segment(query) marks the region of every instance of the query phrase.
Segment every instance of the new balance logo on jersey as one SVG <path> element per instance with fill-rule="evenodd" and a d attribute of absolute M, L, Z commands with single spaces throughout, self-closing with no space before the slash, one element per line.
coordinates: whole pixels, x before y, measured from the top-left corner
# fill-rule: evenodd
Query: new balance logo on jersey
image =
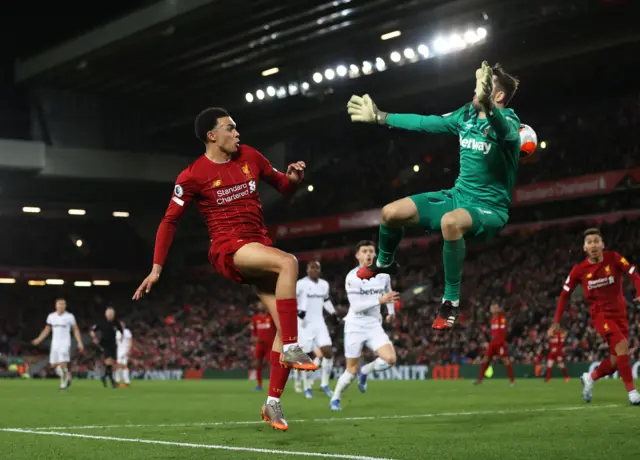
<path fill-rule="evenodd" d="M 474 139 L 464 139 L 460 135 L 459 142 L 461 147 L 466 148 L 473 150 L 480 151 L 485 155 L 489 153 L 492 147 L 491 143 L 485 142 L 479 142 Z"/>
<path fill-rule="evenodd" d="M 596 289 L 600 288 L 614 284 L 615 284 L 615 277 L 613 276 L 608 276 L 610 277 L 591 280 L 589 280 L 587 286 L 589 291 L 590 290 Z"/>

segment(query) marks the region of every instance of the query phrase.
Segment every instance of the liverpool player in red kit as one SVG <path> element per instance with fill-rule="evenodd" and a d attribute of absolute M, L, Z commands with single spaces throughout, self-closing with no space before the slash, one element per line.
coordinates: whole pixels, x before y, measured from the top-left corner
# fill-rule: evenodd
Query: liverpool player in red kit
<path fill-rule="evenodd" d="M 305 164 L 301 162 L 290 164 L 285 174 L 274 169 L 269 161 L 255 149 L 239 143 L 239 133 L 233 120 L 224 109 L 208 108 L 201 112 L 195 120 L 195 134 L 206 146 L 206 152 L 179 174 L 167 211 L 159 226 L 156 237 L 153 265 L 151 272 L 138 288 L 133 297 L 136 301 L 149 291 L 159 278 L 179 220 L 190 203 L 195 201 L 206 222 L 211 242 L 209 260 L 219 273 L 236 282 L 255 285 L 258 296 L 268 309 L 275 323 L 277 332 L 270 358 L 271 363 L 269 393 L 266 404 L 262 408 L 262 417 L 276 429 L 285 431 L 288 426 L 282 412 L 280 399 L 291 369 L 314 370 L 318 368 L 298 345 L 296 287 L 298 272 L 298 262 L 294 256 L 274 248 L 267 234 L 262 208 L 257 189 L 259 181 L 263 180 L 283 194 L 293 193 L 304 177 Z"/>
<path fill-rule="evenodd" d="M 627 391 L 631 404 L 640 406 L 640 395 L 635 389 L 629 357 L 629 347 L 628 343 L 629 329 L 626 312 L 626 304 L 622 291 L 622 275 L 624 274 L 633 281 L 638 296 L 640 294 L 640 277 L 635 266 L 631 265 L 624 257 L 614 251 L 604 251 L 605 246 L 599 229 L 594 228 L 584 231 L 584 251 L 587 257 L 584 261 L 574 266 L 566 280 L 557 305 L 554 323 L 549 333 L 553 334 L 558 330 L 561 317 L 569 301 L 571 292 L 582 283 L 585 299 L 589 302 L 592 325 L 608 344 L 611 355 L 604 359 L 592 373 L 584 373 L 581 377 L 583 388 L 583 399 L 587 402 L 591 402 L 593 386 L 598 379 L 614 373 L 617 369 Z M 640 301 L 640 297 L 636 297 L 635 301 Z"/>
<path fill-rule="evenodd" d="M 492 315 L 491 322 L 491 330 L 492 340 L 489 345 L 485 354 L 478 379 L 473 382 L 476 386 L 482 382 L 486 371 L 493 357 L 498 355 L 502 360 L 506 367 L 507 372 L 511 385 L 515 383 L 511 361 L 508 355 L 507 332 L 507 321 L 502 309 L 495 301 L 490 307 L 490 311 Z"/>
<path fill-rule="evenodd" d="M 568 371 L 564 363 L 564 353 L 565 339 L 566 335 L 564 331 L 559 329 L 553 333 L 548 334 L 549 336 L 549 353 L 547 357 L 547 368 L 545 381 L 550 382 L 553 366 L 556 363 L 563 373 L 565 382 L 569 381 Z"/>
<path fill-rule="evenodd" d="M 258 307 L 259 311 L 253 315 L 251 325 L 251 331 L 254 342 L 254 368 L 256 372 L 256 380 L 257 382 L 256 391 L 262 391 L 263 370 L 272 349 L 276 333 L 275 325 L 271 316 L 268 312 L 264 310 L 264 306 L 259 302 Z"/>

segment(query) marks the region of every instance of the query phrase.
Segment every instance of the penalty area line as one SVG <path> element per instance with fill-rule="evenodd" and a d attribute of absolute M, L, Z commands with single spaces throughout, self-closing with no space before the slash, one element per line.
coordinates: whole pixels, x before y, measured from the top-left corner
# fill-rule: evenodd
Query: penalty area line
<path fill-rule="evenodd" d="M 602 409 L 620 407 L 620 404 L 598 405 L 590 405 L 573 406 L 530 408 L 499 410 L 452 412 L 429 413 L 423 414 L 368 416 L 301 419 L 289 420 L 289 423 L 329 423 L 359 421 L 395 420 L 449 417 L 495 415 L 501 415 L 543 412 L 559 412 Z M 174 428 L 227 426 L 250 425 L 264 425 L 265 421 L 245 421 L 203 422 L 180 423 L 150 424 L 93 425 L 75 426 L 41 427 L 15 428 L 24 430 L 43 431 L 99 429 L 144 428 Z"/>
<path fill-rule="evenodd" d="M 52 431 L 41 431 L 24 429 L 8 428 L 0 428 L 0 432 L 5 432 L 75 438 L 144 444 L 206 449 L 242 452 L 264 453 L 271 454 L 309 457 L 326 458 L 331 458 L 349 460 L 392 460 L 394 459 L 376 457 L 341 454 L 337 454 L 314 452 L 300 452 L 270 449 L 243 447 L 239 447 L 210 444 L 202 444 L 131 438 L 127 438 L 107 436 L 88 435 L 84 434 Z"/>

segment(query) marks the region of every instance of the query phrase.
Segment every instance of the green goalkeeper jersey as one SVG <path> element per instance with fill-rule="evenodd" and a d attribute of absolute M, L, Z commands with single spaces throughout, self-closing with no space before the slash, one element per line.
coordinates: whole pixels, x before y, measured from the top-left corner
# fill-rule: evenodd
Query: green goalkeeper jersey
<path fill-rule="evenodd" d="M 454 187 L 465 196 L 484 205 L 508 212 L 512 198 L 512 193 L 517 177 L 520 149 L 520 121 L 512 109 L 506 108 L 501 110 L 496 108 L 485 118 L 479 118 L 479 112 L 469 103 L 454 112 L 441 116 L 425 116 L 409 114 L 388 114 L 387 123 L 390 127 L 434 133 L 447 133 L 458 135 L 460 148 L 460 171 Z"/>

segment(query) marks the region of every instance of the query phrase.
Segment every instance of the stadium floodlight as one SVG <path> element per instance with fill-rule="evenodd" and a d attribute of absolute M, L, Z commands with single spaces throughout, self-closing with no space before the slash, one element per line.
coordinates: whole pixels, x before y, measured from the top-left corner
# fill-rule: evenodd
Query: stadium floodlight
<path fill-rule="evenodd" d="M 41 212 L 41 208 L 39 207 L 30 206 L 26 206 L 22 208 L 22 211 L 25 213 L 36 213 L 36 214 Z"/>
<path fill-rule="evenodd" d="M 287 89 L 283 86 L 282 86 L 278 88 L 276 92 L 276 96 L 281 99 L 286 97 L 287 95 Z"/>
<path fill-rule="evenodd" d="M 413 166 L 413 171 L 417 173 L 418 172 L 420 171 L 420 166 L 416 164 L 416 165 Z"/>
<path fill-rule="evenodd" d="M 381 58 L 377 57 L 379 58 L 376 58 L 376 69 L 379 71 L 383 71 L 386 69 L 386 65 L 385 61 Z"/>
<path fill-rule="evenodd" d="M 265 94 L 263 90 L 259 89 L 261 90 L 257 90 L 256 95 L 256 96 L 259 100 L 263 100 L 265 98 Z"/>
<path fill-rule="evenodd" d="M 401 31 L 397 30 L 396 30 L 381 35 L 380 37 L 382 41 L 392 39 L 401 36 Z"/>
<path fill-rule="evenodd" d="M 276 92 L 275 88 L 272 86 L 268 86 L 266 91 L 268 96 L 271 97 L 275 96 Z"/>
<path fill-rule="evenodd" d="M 547 147 L 547 142 L 545 141 L 541 141 L 540 144 L 540 148 L 542 149 L 546 149 Z"/>
<path fill-rule="evenodd" d="M 455 33 L 449 37 L 450 48 L 455 49 L 462 49 L 466 47 L 466 44 L 463 38 L 459 34 Z"/>
<path fill-rule="evenodd" d="M 108 286 L 111 284 L 110 281 L 106 280 L 94 280 L 93 283 L 94 286 Z"/>
<path fill-rule="evenodd" d="M 301 85 L 301 89 L 304 91 L 308 91 L 310 88 L 310 84 L 307 82 L 303 82 Z"/>
<path fill-rule="evenodd" d="M 276 74 L 279 72 L 279 68 L 278 67 L 275 67 L 262 71 L 262 76 L 264 76 L 264 77 Z"/>
<path fill-rule="evenodd" d="M 321 83 L 323 79 L 323 77 L 321 73 L 319 72 L 315 72 L 313 75 L 313 81 L 316 83 Z"/>
<path fill-rule="evenodd" d="M 406 48 L 403 53 L 405 57 L 405 58 L 410 59 L 410 60 L 415 58 L 415 51 L 411 48 Z"/>
<path fill-rule="evenodd" d="M 82 216 L 86 214 L 86 210 L 82 209 L 69 209 L 68 212 L 69 216 L 70 215 Z"/>
<path fill-rule="evenodd" d="M 16 279 L 14 278 L 0 278 L 0 284 L 14 284 L 16 283 Z"/>
<path fill-rule="evenodd" d="M 429 50 L 428 46 L 424 44 L 420 44 L 417 49 L 418 53 L 424 58 L 428 58 L 429 56 Z"/>
<path fill-rule="evenodd" d="M 29 280 L 28 283 L 29 286 L 45 286 L 46 284 L 46 282 L 42 280 Z"/>
<path fill-rule="evenodd" d="M 310 184 L 307 188 L 308 192 L 313 192 L 314 190 L 314 186 Z"/>
<path fill-rule="evenodd" d="M 434 48 L 437 54 L 443 54 L 449 52 L 450 48 L 450 44 L 449 44 L 448 40 L 442 37 L 437 37 L 434 42 Z"/>
<path fill-rule="evenodd" d="M 340 77 L 345 77 L 347 74 L 347 70 L 346 66 L 342 65 L 339 65 L 336 69 L 336 74 Z"/>
<path fill-rule="evenodd" d="M 120 218 L 128 218 L 130 215 L 130 213 L 125 211 L 115 211 L 112 213 L 113 217 Z"/>
<path fill-rule="evenodd" d="M 360 68 L 356 65 L 355 64 L 351 64 L 349 67 L 349 76 L 350 78 L 354 78 L 358 77 L 360 72 Z"/>
<path fill-rule="evenodd" d="M 245 98 L 248 103 L 252 103 L 254 99 L 254 97 L 252 93 L 246 93 Z"/>
<path fill-rule="evenodd" d="M 74 284 L 75 287 L 91 287 L 92 285 L 93 284 L 89 281 L 75 281 Z"/>
<path fill-rule="evenodd" d="M 480 40 L 479 36 L 477 35 L 476 31 L 470 29 L 465 32 L 463 37 L 464 37 L 465 42 L 469 44 L 474 44 Z"/>
<path fill-rule="evenodd" d="M 395 51 L 393 51 L 390 55 L 391 62 L 398 63 L 402 58 L 399 52 Z"/>
<path fill-rule="evenodd" d="M 476 33 L 479 39 L 481 40 L 487 37 L 487 30 L 483 27 L 479 27 L 476 31 Z"/>
<path fill-rule="evenodd" d="M 370 74 L 372 71 L 372 65 L 370 62 L 366 61 L 364 61 L 362 67 L 362 72 L 366 75 Z"/>
<path fill-rule="evenodd" d="M 60 279 L 46 279 L 45 283 L 47 284 L 45 285 L 55 285 L 59 286 L 60 285 L 64 285 L 64 280 Z"/>
<path fill-rule="evenodd" d="M 288 86 L 288 91 L 291 96 L 295 95 L 298 93 L 299 89 L 298 85 L 295 83 L 290 83 Z"/>
<path fill-rule="evenodd" d="M 333 80 L 335 76 L 335 72 L 333 69 L 329 68 L 327 70 L 326 68 L 324 75 L 327 80 Z"/>
<path fill-rule="evenodd" d="M 77 239 L 75 242 L 76 247 L 81 248 L 83 245 L 83 241 L 81 239 Z"/>

